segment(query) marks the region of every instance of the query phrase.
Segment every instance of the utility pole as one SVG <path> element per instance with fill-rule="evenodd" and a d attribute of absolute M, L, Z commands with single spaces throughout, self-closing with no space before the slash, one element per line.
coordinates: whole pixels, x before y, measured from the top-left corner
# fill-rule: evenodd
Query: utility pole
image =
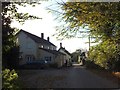
<path fill-rule="evenodd" d="M 89 51 L 90 49 L 90 35 L 88 36 L 89 44 Z"/>

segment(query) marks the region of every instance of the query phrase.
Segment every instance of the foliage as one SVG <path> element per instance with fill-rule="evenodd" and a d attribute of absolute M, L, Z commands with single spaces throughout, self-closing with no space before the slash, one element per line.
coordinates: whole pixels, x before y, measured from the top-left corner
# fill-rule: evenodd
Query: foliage
<path fill-rule="evenodd" d="M 100 66 L 94 63 L 94 61 L 92 61 L 88 59 L 88 60 L 85 61 L 86 64 L 84 65 L 89 69 L 101 69 L 99 70 L 103 69 L 105 69 Z"/>
<path fill-rule="evenodd" d="M 72 61 L 77 62 L 78 60 L 78 53 L 74 52 L 72 54 Z"/>
<path fill-rule="evenodd" d="M 2 62 L 3 68 L 10 68 L 8 69 L 3 70 L 3 88 L 9 88 L 13 90 L 19 88 L 16 85 L 16 80 L 18 77 L 17 73 L 15 72 L 16 71 L 11 69 L 15 69 L 16 69 L 18 65 L 19 61 L 19 46 L 17 44 L 17 40 L 15 34 L 16 34 L 16 30 L 15 28 L 11 28 L 10 25 L 12 21 L 12 19 L 15 19 L 20 22 L 23 22 L 28 19 L 37 19 L 39 18 L 25 13 L 19 13 L 18 14 L 16 5 L 18 4 L 19 5 L 23 5 L 21 6 L 25 5 L 25 3 L 21 3 L 9 2 L 2 2 L 2 14 L 1 12 L 2 18 L 2 60 L 3 60 Z M 12 71 L 8 70 L 10 69 L 13 70 Z"/>
<path fill-rule="evenodd" d="M 68 37 L 72 35 L 73 35 L 74 38 L 79 32 L 80 34 L 80 27 L 86 28 L 87 26 L 89 30 L 89 34 L 91 37 L 95 37 L 95 42 L 99 43 L 98 44 L 97 46 L 92 47 L 90 51 L 89 52 L 89 58 L 97 64 L 107 69 L 112 69 L 116 70 L 120 64 L 118 66 L 117 63 L 120 62 L 120 24 L 120 2 L 82 2 L 61 2 L 63 3 L 58 3 L 62 11 L 63 12 L 59 13 L 57 17 L 58 17 L 59 20 L 61 18 L 66 24 L 57 28 L 58 30 L 58 34 L 55 34 L 59 36 L 59 37 L 63 37 L 63 38 L 67 36 Z M 59 17 L 60 15 L 62 16 L 60 17 Z M 62 15 L 60 14 L 62 13 Z"/>
<path fill-rule="evenodd" d="M 15 33 L 15 29 L 14 29 L 10 27 L 11 21 L 11 20 L 10 16 L 7 16 L 7 12 L 12 9 L 9 8 L 10 3 L 2 3 L 2 43 L 3 47 L 2 48 L 2 52 L 3 66 L 5 68 L 11 68 L 11 69 L 15 68 L 16 62 L 17 60 L 18 62 L 19 52 L 19 48 L 16 43 L 16 38 L 14 34 Z"/>
<path fill-rule="evenodd" d="M 74 62 L 78 62 L 78 56 L 80 56 L 81 52 L 81 50 L 77 50 L 79 51 L 76 50 L 75 52 L 72 53 L 72 59 Z"/>
<path fill-rule="evenodd" d="M 20 13 L 17 11 L 18 9 L 17 5 L 18 6 L 26 7 L 28 5 L 36 6 L 35 5 L 40 3 L 34 3 L 30 2 L 32 3 L 26 3 L 28 2 L 24 3 L 19 2 L 21 3 L 17 2 L 2 2 L 2 13 L 5 13 L 1 15 L 3 15 L 10 16 L 8 17 L 12 20 L 13 19 L 19 21 L 19 23 L 23 23 L 22 24 L 26 21 L 24 20 L 33 19 L 41 19 L 41 18 L 31 15 L 30 15 L 27 13 Z"/>
<path fill-rule="evenodd" d="M 3 80 L 2 84 L 2 88 L 5 89 L 9 89 L 14 90 L 18 89 L 18 86 L 16 85 L 16 81 L 18 77 L 17 72 L 16 74 L 15 70 L 11 70 L 11 72 L 9 69 L 5 69 L 4 71 L 3 69 L 2 76 L 2 82 Z"/>
<path fill-rule="evenodd" d="M 108 37 L 108 38 L 111 37 L 112 33 L 113 32 L 114 32 L 113 28 L 116 29 L 114 28 L 118 29 L 119 27 L 120 15 L 119 17 L 120 12 L 119 10 L 120 6 L 118 2 L 117 3 L 113 2 L 109 3 L 109 2 L 104 3 L 92 2 L 91 3 L 85 2 L 65 2 L 67 3 L 62 2 L 64 3 L 59 3 L 59 5 L 62 10 L 62 12 L 60 13 L 58 13 L 58 19 L 61 18 L 65 23 L 67 23 L 62 26 L 58 27 L 58 35 L 61 36 L 68 36 L 66 37 L 73 35 L 75 37 L 76 34 L 79 33 L 80 33 L 80 28 L 81 26 L 85 28 L 87 26 L 88 26 L 91 34 L 97 37 L 105 38 L 107 37 L 101 37 L 102 34 L 102 36 L 104 35 Z M 60 17 L 59 16 L 62 14 L 62 16 Z"/>
<path fill-rule="evenodd" d="M 118 70 L 119 68 L 117 64 L 119 62 L 120 62 L 118 58 L 119 58 L 118 55 L 118 51 L 116 47 L 118 46 L 114 46 L 117 44 L 113 44 L 115 43 L 111 41 L 111 42 L 108 40 L 105 41 L 97 45 L 92 47 L 89 52 L 89 59 L 93 61 L 97 64 L 101 66 L 102 67 L 106 68 L 107 69 L 114 70 Z"/>

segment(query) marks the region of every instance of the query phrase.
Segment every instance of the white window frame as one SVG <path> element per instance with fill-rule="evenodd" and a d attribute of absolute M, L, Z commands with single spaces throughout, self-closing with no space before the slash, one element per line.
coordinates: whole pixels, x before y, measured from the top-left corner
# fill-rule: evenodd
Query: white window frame
<path fill-rule="evenodd" d="M 26 59 L 27 61 L 31 61 L 34 60 L 34 56 L 32 55 L 26 55 Z"/>

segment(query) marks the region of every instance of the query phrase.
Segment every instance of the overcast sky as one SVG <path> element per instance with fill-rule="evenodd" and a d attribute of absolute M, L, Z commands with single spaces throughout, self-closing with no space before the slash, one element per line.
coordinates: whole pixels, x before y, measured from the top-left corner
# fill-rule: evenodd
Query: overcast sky
<path fill-rule="evenodd" d="M 57 22 L 59 21 L 55 21 L 54 18 L 55 18 L 53 14 L 49 13 L 48 12 L 45 8 L 51 4 L 51 2 L 41 2 L 41 4 L 36 6 L 36 7 L 29 6 L 25 7 L 20 7 L 18 8 L 18 12 L 22 12 L 31 14 L 39 17 L 43 19 L 34 20 L 30 20 L 24 21 L 26 22 L 22 25 L 21 26 L 18 22 L 14 21 L 12 22 L 11 26 L 13 27 L 17 27 L 17 28 L 25 30 L 40 37 L 41 37 L 41 33 L 44 33 L 44 37 L 46 40 L 48 36 L 50 37 L 50 41 L 57 46 L 57 49 L 59 49 L 60 45 L 59 45 L 61 41 L 64 48 L 65 47 L 69 52 L 73 52 L 77 49 L 81 48 L 85 49 L 89 49 L 88 48 L 89 45 L 84 43 L 88 41 L 88 38 L 77 38 L 67 39 L 60 41 L 57 40 L 56 37 L 51 36 L 54 34 L 55 34 L 55 26 L 60 24 Z"/>

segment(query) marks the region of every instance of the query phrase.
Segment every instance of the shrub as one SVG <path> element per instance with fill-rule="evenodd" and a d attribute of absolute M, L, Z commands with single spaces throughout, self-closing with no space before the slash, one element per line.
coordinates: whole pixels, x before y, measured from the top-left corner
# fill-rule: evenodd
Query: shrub
<path fill-rule="evenodd" d="M 2 76 L 2 85 L 3 89 L 9 89 L 7 88 L 14 90 L 18 89 L 18 85 L 17 87 L 16 83 L 18 76 L 16 72 L 14 71 L 16 70 L 12 70 L 10 71 L 9 69 L 5 69 L 4 71 L 3 69 Z"/>
<path fill-rule="evenodd" d="M 93 62 L 95 61 L 87 60 L 86 61 L 86 66 L 87 68 L 96 69 L 105 69 L 103 68 L 98 65 Z"/>
<path fill-rule="evenodd" d="M 119 58 L 120 54 L 119 56 L 120 48 L 120 46 L 118 45 L 114 42 L 110 40 L 106 40 L 102 42 L 95 46 L 92 46 L 89 52 L 88 58 L 91 60 L 93 60 L 95 64 L 100 65 L 98 66 L 104 67 L 104 69 L 112 71 L 119 71 L 120 69 L 119 67 L 120 65 L 119 61 L 120 63 L 120 56 Z"/>

